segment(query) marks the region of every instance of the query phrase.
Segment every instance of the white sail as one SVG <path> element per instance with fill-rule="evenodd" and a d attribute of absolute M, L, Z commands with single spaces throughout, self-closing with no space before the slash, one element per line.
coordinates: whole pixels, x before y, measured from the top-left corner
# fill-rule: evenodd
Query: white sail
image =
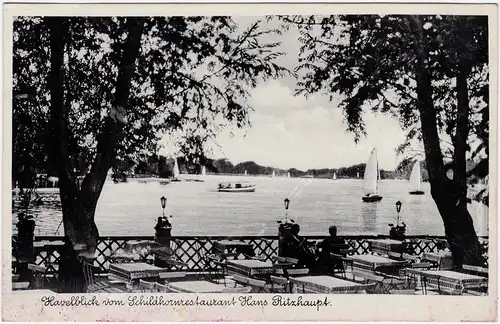
<path fill-rule="evenodd" d="M 290 172 L 287 173 L 287 174 L 288 179 L 289 178 L 291 177 Z"/>
<path fill-rule="evenodd" d="M 273 170 L 272 174 L 272 178 L 276 177 L 275 176 L 275 171 Z"/>
<path fill-rule="evenodd" d="M 247 170 L 245 170 L 244 174 L 246 177 L 247 173 Z"/>
<path fill-rule="evenodd" d="M 206 175 L 206 170 L 205 166 L 202 166 L 201 171 L 201 175 L 204 176 Z"/>
<path fill-rule="evenodd" d="M 173 177 L 174 178 L 178 178 L 180 175 L 180 173 L 178 165 L 177 158 L 174 159 Z"/>
<path fill-rule="evenodd" d="M 412 169 L 412 170 L 409 181 L 409 190 L 412 191 L 417 191 L 421 190 L 421 177 L 420 162 L 416 161 Z"/>
<path fill-rule="evenodd" d="M 378 180 L 379 174 L 378 169 L 377 152 L 375 147 L 371 152 L 368 162 L 365 169 L 364 178 L 363 188 L 365 195 L 370 194 L 376 194 L 378 190 Z"/>
<path fill-rule="evenodd" d="M 337 179 L 337 175 L 334 171 L 333 178 L 333 180 L 336 180 Z"/>

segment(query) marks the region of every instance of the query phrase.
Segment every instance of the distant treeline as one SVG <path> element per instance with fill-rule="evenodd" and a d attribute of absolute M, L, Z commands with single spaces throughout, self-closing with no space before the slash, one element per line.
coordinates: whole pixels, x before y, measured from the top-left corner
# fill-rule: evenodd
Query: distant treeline
<path fill-rule="evenodd" d="M 339 179 L 346 178 L 363 178 L 366 163 L 353 165 L 348 167 L 315 169 L 301 170 L 296 168 L 284 169 L 260 165 L 253 161 L 242 162 L 235 165 L 225 157 L 221 159 L 207 159 L 205 165 L 207 174 L 244 174 L 246 170 L 248 175 L 266 175 L 271 176 L 274 170 L 276 177 L 286 176 L 289 172 L 291 177 L 333 178 L 334 173 Z M 149 157 L 137 162 L 131 173 L 136 175 L 141 174 L 155 175 L 164 178 L 170 178 L 173 174 L 174 159 L 156 155 Z M 402 161 L 395 171 L 381 170 L 380 173 L 382 179 L 408 179 L 413 166 L 413 162 Z M 181 173 L 198 174 L 201 172 L 201 166 L 190 163 L 181 157 L 177 158 L 179 168 Z M 425 163 L 421 162 L 422 174 L 423 180 L 427 180 L 427 172 L 425 168 Z"/>

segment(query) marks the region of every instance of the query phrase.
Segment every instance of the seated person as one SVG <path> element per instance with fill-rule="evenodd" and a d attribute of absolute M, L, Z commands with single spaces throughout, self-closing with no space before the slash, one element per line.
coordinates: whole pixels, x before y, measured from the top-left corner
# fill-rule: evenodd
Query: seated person
<path fill-rule="evenodd" d="M 298 259 L 298 264 L 306 267 L 310 268 L 315 266 L 316 258 L 313 250 L 311 247 L 312 243 L 308 242 L 304 237 L 299 236 L 300 228 L 299 224 L 293 224 L 288 231 L 284 231 L 284 248 L 283 255 L 286 257 L 294 258 Z"/>
<path fill-rule="evenodd" d="M 330 236 L 324 239 L 319 245 L 320 250 L 319 254 L 318 271 L 324 273 L 332 273 L 335 269 L 343 270 L 343 265 L 342 260 L 332 258 L 331 253 L 339 255 L 344 255 L 341 252 L 342 249 L 346 249 L 347 245 L 344 239 L 337 236 L 337 227 L 332 225 L 329 229 Z"/>

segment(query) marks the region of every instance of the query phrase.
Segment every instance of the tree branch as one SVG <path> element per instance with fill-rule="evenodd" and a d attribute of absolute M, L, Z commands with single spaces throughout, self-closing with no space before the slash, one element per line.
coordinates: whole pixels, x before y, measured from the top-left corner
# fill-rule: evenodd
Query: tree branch
<path fill-rule="evenodd" d="M 116 146 L 121 136 L 122 125 L 126 123 L 127 107 L 129 96 L 131 89 L 131 81 L 135 71 L 136 60 L 139 54 L 141 43 L 141 39 L 145 22 L 145 18 L 127 18 L 126 24 L 128 32 L 128 38 L 124 46 L 123 56 L 116 83 L 116 88 L 114 101 L 101 132 L 97 136 L 96 156 L 89 172 L 82 182 L 82 193 L 86 196 L 86 200 L 90 208 L 94 208 L 103 186 L 107 173 L 110 169 Z"/>
<path fill-rule="evenodd" d="M 457 119 L 454 144 L 454 159 L 455 163 L 454 176 L 454 183 L 461 203 L 466 204 L 467 185 L 466 182 L 466 163 L 467 141 L 469 133 L 469 113 L 470 113 L 467 81 L 471 68 L 470 62 L 468 57 L 470 50 L 467 45 L 470 39 L 470 34 L 467 27 L 467 17 L 458 17 L 458 39 L 462 50 L 458 57 L 457 80 L 456 87 L 458 106 Z"/>
<path fill-rule="evenodd" d="M 52 128 L 54 129 L 53 148 L 53 163 L 55 164 L 58 174 L 60 187 L 63 192 L 72 192 L 76 193 L 77 189 L 75 182 L 73 171 L 70 166 L 68 122 L 68 113 L 69 107 L 64 102 L 64 72 L 63 68 L 64 62 L 64 52 L 65 44 L 68 33 L 68 24 L 64 17 L 50 17 L 46 19 L 50 32 L 50 52 L 51 50 L 50 62 L 51 66 L 49 74 L 49 90 L 51 98 L 50 103 L 50 112 Z"/>
<path fill-rule="evenodd" d="M 422 127 L 422 133 L 426 156 L 426 162 L 429 169 L 429 178 L 432 183 L 443 183 L 446 177 L 444 168 L 443 157 L 440 146 L 437 125 L 436 113 L 434 108 L 434 104 L 432 98 L 432 88 L 429 70 L 427 64 L 428 60 L 424 44 L 423 27 L 421 18 L 417 16 L 410 16 L 407 21 L 414 32 L 416 36 L 415 43 L 415 52 L 417 59 L 416 79 L 417 83 L 417 103 L 420 114 Z M 446 190 L 444 187 L 440 190 Z"/>

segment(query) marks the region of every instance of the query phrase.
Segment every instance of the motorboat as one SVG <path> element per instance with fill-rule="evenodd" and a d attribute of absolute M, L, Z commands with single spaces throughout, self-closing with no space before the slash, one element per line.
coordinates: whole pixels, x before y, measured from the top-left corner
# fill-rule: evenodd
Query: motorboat
<path fill-rule="evenodd" d="M 246 183 L 234 183 L 236 184 L 228 183 L 219 183 L 218 190 L 220 192 L 255 192 L 255 185 Z"/>

